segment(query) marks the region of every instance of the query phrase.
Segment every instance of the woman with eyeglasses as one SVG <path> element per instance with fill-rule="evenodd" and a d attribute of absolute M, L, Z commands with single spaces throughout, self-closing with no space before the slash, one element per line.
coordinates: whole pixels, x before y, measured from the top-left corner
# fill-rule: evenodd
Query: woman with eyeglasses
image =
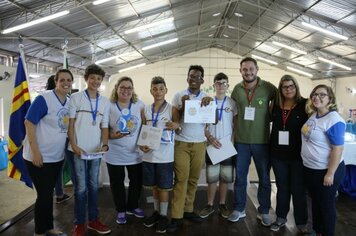
<path fill-rule="evenodd" d="M 110 105 L 109 128 L 109 146 L 110 148 L 103 158 L 106 162 L 110 181 L 110 185 L 116 209 L 118 213 L 116 221 L 119 224 L 125 224 L 127 221 L 127 215 L 133 215 L 139 218 L 144 218 L 144 211 L 138 207 L 138 202 L 140 197 L 142 185 L 142 155 L 136 145 L 140 129 L 142 123 L 141 116 L 141 111 L 144 107 L 144 103 L 138 99 L 134 91 L 133 80 L 129 77 L 121 77 L 115 85 L 110 98 L 111 103 Z M 129 182 L 128 195 L 127 200 L 124 182 L 125 178 L 125 167 L 128 173 Z"/>
<path fill-rule="evenodd" d="M 335 202 L 336 193 L 344 177 L 345 167 L 342 156 L 344 142 L 344 138 L 346 123 L 337 111 L 336 100 L 335 96 L 331 88 L 325 85 L 317 85 L 312 91 L 309 97 L 310 101 L 307 106 L 312 112 L 311 116 L 302 128 L 302 148 L 301 152 L 304 168 L 304 175 L 307 182 L 307 188 L 312 200 L 312 209 L 313 229 L 318 236 L 330 236 L 335 234 L 336 213 Z"/>
<path fill-rule="evenodd" d="M 299 87 L 296 79 L 290 75 L 284 75 L 280 80 L 278 90 L 278 97 L 272 111 L 272 120 L 273 124 L 270 139 L 270 143 L 271 161 L 276 180 L 277 190 L 276 213 L 277 217 L 270 229 L 276 231 L 285 226 L 287 219 L 287 215 L 290 209 L 290 202 L 292 197 L 295 223 L 300 233 L 307 233 L 307 221 L 308 215 L 307 211 L 306 188 L 303 179 L 303 168 L 302 159 L 300 154 L 301 148 L 301 128 L 308 118 L 305 111 L 306 99 L 301 96 Z"/>

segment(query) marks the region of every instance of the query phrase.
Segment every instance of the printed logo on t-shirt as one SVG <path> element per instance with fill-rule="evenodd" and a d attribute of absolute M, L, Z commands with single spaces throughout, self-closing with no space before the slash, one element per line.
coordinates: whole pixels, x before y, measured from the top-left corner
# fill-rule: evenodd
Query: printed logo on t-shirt
<path fill-rule="evenodd" d="M 69 117 L 68 110 L 67 108 L 63 108 L 59 110 L 57 114 L 58 121 L 58 125 L 61 133 L 66 133 L 68 129 L 69 121 Z"/>
<path fill-rule="evenodd" d="M 312 130 L 314 130 L 316 125 L 315 120 L 311 119 L 312 120 L 308 120 L 303 126 L 301 131 L 302 133 L 302 134 L 306 140 L 307 141 L 311 140 L 310 139 L 310 135 L 311 137 Z"/>

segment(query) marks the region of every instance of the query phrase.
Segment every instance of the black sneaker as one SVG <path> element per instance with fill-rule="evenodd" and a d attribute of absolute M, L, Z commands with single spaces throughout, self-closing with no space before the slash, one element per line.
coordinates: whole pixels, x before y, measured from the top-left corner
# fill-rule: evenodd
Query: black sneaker
<path fill-rule="evenodd" d="M 201 218 L 205 218 L 212 214 L 215 211 L 213 206 L 209 205 L 208 205 L 202 209 L 199 214 L 199 215 Z"/>
<path fill-rule="evenodd" d="M 220 204 L 219 206 L 219 210 L 221 217 L 226 218 L 228 218 L 231 213 L 230 209 L 229 211 L 225 204 Z"/>
<path fill-rule="evenodd" d="M 150 227 L 151 227 L 155 225 L 160 219 L 160 215 L 157 211 L 153 211 L 155 212 L 149 217 L 145 218 L 143 224 L 145 225 L 143 226 Z"/>
<path fill-rule="evenodd" d="M 56 197 L 56 203 L 59 204 L 64 202 L 72 198 L 72 196 L 65 194 L 64 193 L 62 197 Z"/>
<path fill-rule="evenodd" d="M 160 216 L 160 218 L 157 225 L 156 232 L 159 233 L 165 233 L 167 229 L 168 223 L 168 218 L 165 216 Z"/>
<path fill-rule="evenodd" d="M 203 218 L 196 214 L 197 213 L 191 212 L 184 212 L 183 218 L 195 223 L 199 223 L 203 221 Z"/>
<path fill-rule="evenodd" d="M 171 222 L 169 225 L 168 223 L 167 230 L 169 233 L 173 233 L 181 229 L 183 225 L 183 220 L 181 219 L 176 219 L 172 218 Z"/>

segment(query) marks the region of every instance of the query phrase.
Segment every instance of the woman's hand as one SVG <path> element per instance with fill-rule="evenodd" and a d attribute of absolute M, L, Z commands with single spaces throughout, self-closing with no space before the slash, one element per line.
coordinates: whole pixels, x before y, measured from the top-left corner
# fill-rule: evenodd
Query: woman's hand
<path fill-rule="evenodd" d="M 170 121 L 169 121 L 167 122 L 166 123 L 166 128 L 170 130 L 174 130 L 178 129 L 180 125 L 178 123 Z"/>
<path fill-rule="evenodd" d="M 118 139 L 122 138 L 130 133 L 120 133 L 120 131 L 115 131 L 117 132 L 111 132 L 110 134 L 110 138 L 113 139 Z"/>
<path fill-rule="evenodd" d="M 139 146 L 140 150 L 144 152 L 145 153 L 147 153 L 152 150 L 147 146 Z"/>
<path fill-rule="evenodd" d="M 334 179 L 334 175 L 333 174 L 329 174 L 327 173 L 324 177 L 323 185 L 326 186 L 332 186 L 333 184 Z"/>
<path fill-rule="evenodd" d="M 39 168 L 43 166 L 43 159 L 41 154 L 39 153 L 33 153 L 32 160 L 32 164 L 37 167 L 39 167 Z"/>
<path fill-rule="evenodd" d="M 207 138 L 210 144 L 214 146 L 214 147 L 218 149 L 222 147 L 222 144 L 219 142 L 220 141 L 211 135 L 209 136 L 207 137 L 209 138 Z"/>

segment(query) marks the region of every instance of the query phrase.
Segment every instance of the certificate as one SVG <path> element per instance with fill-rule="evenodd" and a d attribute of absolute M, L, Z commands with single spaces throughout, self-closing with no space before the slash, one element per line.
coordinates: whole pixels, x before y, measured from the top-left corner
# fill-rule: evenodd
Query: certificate
<path fill-rule="evenodd" d="M 186 100 L 185 103 L 184 119 L 184 123 L 215 123 L 216 121 L 216 105 L 214 101 L 212 101 L 206 106 L 201 106 L 201 101 L 197 100 Z"/>
<path fill-rule="evenodd" d="M 142 125 L 139 137 L 138 138 L 137 145 L 143 146 L 147 146 L 151 149 L 154 150 L 158 150 L 160 146 L 162 133 L 163 129 L 162 128 L 154 127 L 146 125 Z"/>
<path fill-rule="evenodd" d="M 219 140 L 222 146 L 218 149 L 213 146 L 214 145 L 209 145 L 207 148 L 207 152 L 211 160 L 213 165 L 214 165 L 237 154 L 236 150 L 233 145 L 231 141 L 231 137 L 230 136 L 226 136 Z"/>
<path fill-rule="evenodd" d="M 82 153 L 81 155 L 81 159 L 86 160 L 92 160 L 102 158 L 103 156 L 106 152 L 97 152 L 95 153 Z"/>

